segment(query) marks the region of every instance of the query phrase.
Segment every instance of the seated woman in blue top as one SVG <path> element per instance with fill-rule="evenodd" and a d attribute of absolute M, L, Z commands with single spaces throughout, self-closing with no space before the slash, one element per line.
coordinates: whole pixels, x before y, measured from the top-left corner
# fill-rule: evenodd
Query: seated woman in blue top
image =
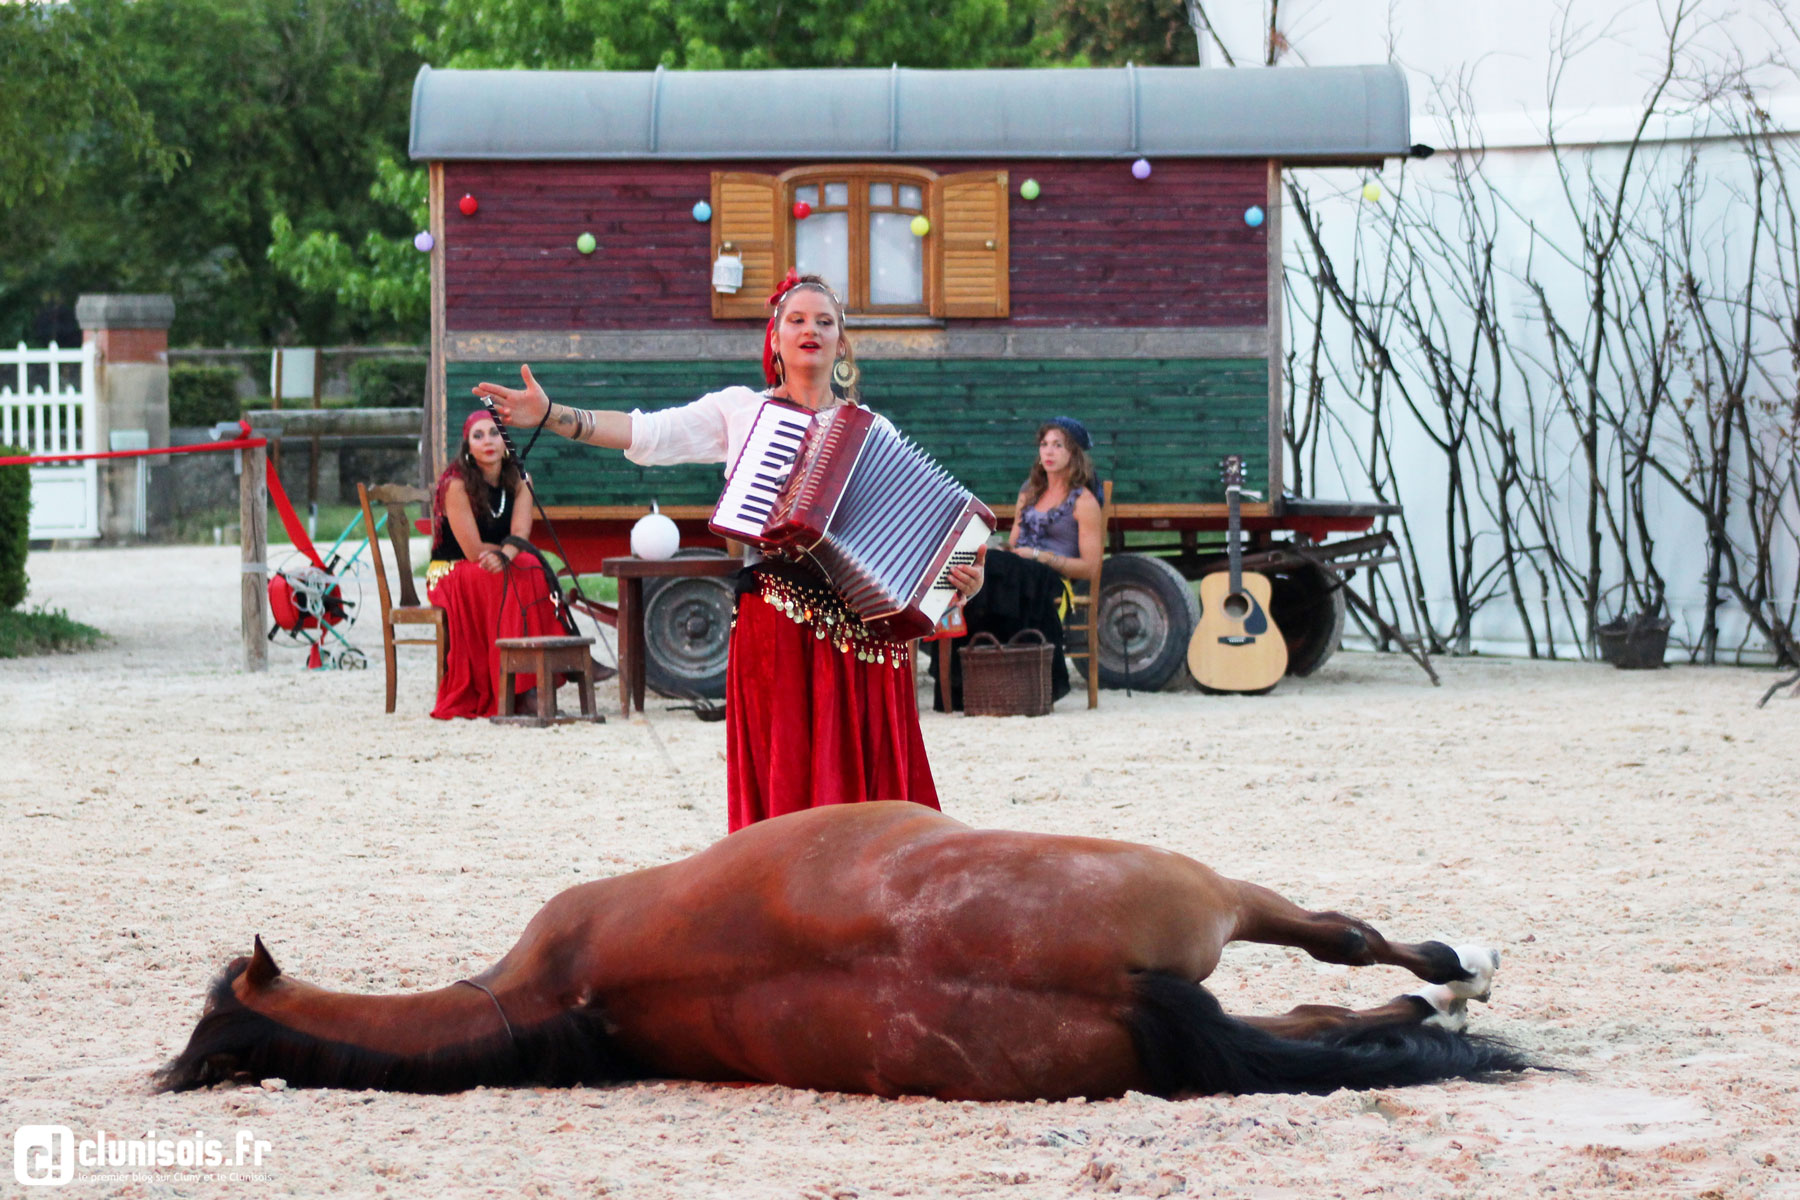
<path fill-rule="evenodd" d="M 1037 431 L 1038 457 L 1018 497 L 1016 516 L 1009 535 L 1009 552 L 990 553 L 984 588 L 967 602 L 963 613 L 970 633 L 990 632 L 1003 643 L 1025 628 L 1038 629 L 1057 649 L 1052 658 L 1052 695 L 1058 699 L 1069 692 L 1068 670 L 1063 655 L 1062 615 L 1066 614 L 1071 579 L 1089 578 L 1103 555 L 1102 513 L 1098 497 L 1098 481 L 1090 456 L 1092 439 L 1085 427 L 1072 417 L 1060 416 L 1045 422 Z M 953 666 L 952 703 L 960 707 L 960 670 Z M 932 643 L 934 679 L 939 648 L 948 643 Z M 941 708 L 941 695 L 934 691 L 934 703 Z"/>

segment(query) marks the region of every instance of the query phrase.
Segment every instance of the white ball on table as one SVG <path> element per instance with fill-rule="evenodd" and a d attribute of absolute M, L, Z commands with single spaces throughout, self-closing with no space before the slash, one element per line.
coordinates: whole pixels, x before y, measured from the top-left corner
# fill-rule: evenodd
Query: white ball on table
<path fill-rule="evenodd" d="M 638 520 L 631 529 L 630 546 L 633 555 L 645 560 L 665 560 L 673 557 L 679 548 L 680 540 L 679 529 L 673 520 L 659 512 L 654 504 L 652 512 Z"/>

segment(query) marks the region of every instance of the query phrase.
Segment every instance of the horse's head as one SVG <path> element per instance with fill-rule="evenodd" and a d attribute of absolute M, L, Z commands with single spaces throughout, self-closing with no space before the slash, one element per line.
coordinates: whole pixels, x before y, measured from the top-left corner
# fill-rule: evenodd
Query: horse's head
<path fill-rule="evenodd" d="M 249 1080 L 257 1077 L 246 1061 L 253 1050 L 266 1046 L 276 1023 L 257 1009 L 282 972 L 257 935 L 251 956 L 234 958 L 209 987 L 205 1007 L 186 1048 L 155 1075 L 154 1085 L 158 1091 L 186 1091 L 230 1080 Z"/>

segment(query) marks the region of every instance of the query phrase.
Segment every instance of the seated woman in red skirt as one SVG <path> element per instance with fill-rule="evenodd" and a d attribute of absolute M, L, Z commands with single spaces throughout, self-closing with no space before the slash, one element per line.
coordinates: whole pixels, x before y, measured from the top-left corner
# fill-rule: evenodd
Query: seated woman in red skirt
<path fill-rule="evenodd" d="M 726 682 L 728 825 L 732 831 L 769 817 L 822 805 L 877 800 L 907 800 L 938 808 L 937 794 L 920 733 L 908 646 L 876 636 L 858 620 L 828 580 L 804 555 L 752 562 L 740 578 Z M 475 391 L 492 399 L 508 425 L 544 427 L 569 439 L 624 451 L 631 461 L 646 465 L 691 462 L 734 463 L 765 400 L 773 396 L 813 410 L 857 402 L 855 359 L 842 331 L 843 304 L 822 278 L 790 276 L 773 298 L 763 357 L 765 392 L 738 385 L 708 394 L 686 405 L 651 413 L 583 410 L 552 404 L 526 366 L 522 390 L 482 382 Z M 952 583 L 970 596 L 981 587 L 984 556 L 951 570 Z"/>
<path fill-rule="evenodd" d="M 448 645 L 446 668 L 432 716 L 441 719 L 490 716 L 498 712 L 499 656 L 495 638 L 562 635 L 546 575 L 538 557 L 507 541 L 508 537 L 528 538 L 533 523 L 531 491 L 488 412 L 479 409 L 465 420 L 460 453 L 438 478 L 434 503 L 434 536 L 427 576 L 428 600 L 447 611 Z M 515 703 L 515 711 L 529 711 L 535 677 L 521 674 L 514 685 L 523 698 Z"/>

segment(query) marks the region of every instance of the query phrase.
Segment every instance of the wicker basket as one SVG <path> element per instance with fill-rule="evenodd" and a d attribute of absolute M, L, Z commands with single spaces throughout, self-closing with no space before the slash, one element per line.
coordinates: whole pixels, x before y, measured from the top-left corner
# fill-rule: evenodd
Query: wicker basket
<path fill-rule="evenodd" d="M 1019 632 L 1003 647 L 991 633 L 977 633 L 960 652 L 963 706 L 966 716 L 1042 716 L 1052 711 L 1051 676 L 1053 646 L 1035 628 Z"/>

